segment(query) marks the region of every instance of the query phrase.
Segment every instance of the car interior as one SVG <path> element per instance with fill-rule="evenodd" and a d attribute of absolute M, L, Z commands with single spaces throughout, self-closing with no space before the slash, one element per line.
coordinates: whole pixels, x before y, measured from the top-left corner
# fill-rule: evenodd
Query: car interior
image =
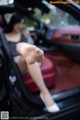
<path fill-rule="evenodd" d="M 64 27 L 56 28 L 52 28 L 33 15 L 33 11 L 26 11 L 26 7 L 30 7 L 26 5 L 26 2 L 19 2 L 19 0 L 16 1 L 18 2 L 15 2 L 15 9 L 14 10 L 12 5 L 12 7 L 10 6 L 6 7 L 7 12 L 5 11 L 4 6 L 2 7 L 1 5 L 0 9 L 4 11 L 0 14 L 0 61 L 1 65 L 0 69 L 1 82 L 3 86 L 0 86 L 1 93 L 5 93 L 4 94 L 0 94 L 1 99 L 0 101 L 1 105 L 0 106 L 1 110 L 9 110 L 11 116 L 15 116 L 20 117 L 20 116 L 29 117 L 34 120 L 35 120 L 35 115 L 37 120 L 40 118 L 38 116 L 45 120 L 49 118 L 51 120 L 66 120 L 72 118 L 71 120 L 75 120 L 77 115 L 77 118 L 79 118 L 80 102 L 80 73 L 79 74 L 80 66 L 80 47 L 79 43 L 80 39 L 80 25 L 69 25 Z M 8 13 L 12 14 L 16 9 L 17 7 L 18 9 L 17 13 L 18 12 L 20 12 L 29 19 L 36 22 L 38 27 L 36 30 L 30 31 L 30 33 L 32 37 L 35 42 L 35 45 L 43 50 L 45 55 L 44 59 L 41 64 L 41 70 L 44 80 L 44 81 L 48 88 L 53 98 L 59 106 L 61 110 L 59 111 L 61 112 L 53 113 L 48 113 L 44 106 L 44 105 L 39 97 L 39 90 L 35 83 L 33 81 L 29 74 L 22 76 L 18 67 L 14 61 L 9 46 L 3 33 L 4 28 L 5 28 L 7 23 L 6 22 L 4 15 Z M 76 7 L 72 9 L 73 8 L 72 4 L 71 6 L 66 5 L 66 7 L 62 9 L 62 6 L 58 5 L 55 5 L 56 8 L 60 9 L 69 13 L 70 14 L 72 13 L 71 11 L 67 12 L 67 7 L 72 10 L 73 10 L 73 13 L 77 13 L 77 15 L 74 15 L 74 18 L 79 20 L 80 19 L 78 15 L 79 14 L 80 15 Z M 37 6 L 41 6 L 40 10 L 45 13 L 47 14 L 49 13 L 49 9 L 45 4 L 45 11 L 43 5 L 40 1 L 39 3 L 35 2 L 34 2 L 33 6 L 29 6 L 34 8 Z M 12 81 L 9 77 L 13 77 L 13 81 Z M 23 8 L 24 5 L 25 11 Z M 29 5 L 31 4 L 30 2 Z M 2 74 L 4 73 L 5 75 Z"/>

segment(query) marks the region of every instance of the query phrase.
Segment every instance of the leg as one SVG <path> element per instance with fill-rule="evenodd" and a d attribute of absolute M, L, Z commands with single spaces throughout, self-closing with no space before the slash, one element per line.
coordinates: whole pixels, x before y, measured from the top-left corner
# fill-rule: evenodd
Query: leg
<path fill-rule="evenodd" d="M 39 88 L 41 92 L 42 92 L 46 99 L 46 104 L 51 105 L 53 104 L 53 102 L 50 95 L 48 90 L 45 85 L 43 79 L 40 68 L 40 66 L 37 62 L 33 64 L 26 64 L 26 63 L 25 59 L 21 56 L 18 56 L 14 58 L 15 62 L 17 63 L 20 70 L 23 75 L 27 72 L 29 72 L 32 78 L 36 84 Z M 49 99 L 51 100 L 48 100 Z"/>
<path fill-rule="evenodd" d="M 16 49 L 24 58 L 28 64 L 32 64 L 36 62 L 41 62 L 44 56 L 44 55 L 43 51 L 36 47 L 37 46 L 32 45 L 22 42 L 20 44 L 19 42 L 16 46 Z"/>
<path fill-rule="evenodd" d="M 26 74 L 27 72 L 28 74 L 28 70 L 27 65 L 25 59 L 21 56 L 20 55 L 15 57 L 14 56 L 14 60 L 17 64 L 22 75 Z"/>
<path fill-rule="evenodd" d="M 40 96 L 46 107 L 49 113 L 50 112 L 58 112 L 60 110 L 56 103 L 55 103 L 51 97 L 50 93 L 47 88 L 43 80 L 43 79 L 39 65 L 36 61 L 34 64 L 27 64 L 29 72 L 33 79 L 36 84 L 40 90 L 41 92 Z"/>
<path fill-rule="evenodd" d="M 26 61 L 27 64 L 25 65 L 29 67 L 28 68 L 29 72 L 37 86 L 38 86 L 43 95 L 43 96 L 45 103 L 46 106 L 50 106 L 51 109 L 52 108 L 51 112 L 52 111 L 53 112 L 54 110 L 54 112 L 59 110 L 58 107 L 54 106 L 56 107 L 52 106 L 56 104 L 55 103 L 52 99 L 50 94 L 47 88 L 44 83 L 40 69 L 38 64 L 36 63 L 39 62 L 43 59 L 43 51 L 42 51 L 36 47 L 32 45 L 30 45 L 26 43 L 18 43 L 16 47 L 17 51 L 21 54 Z M 21 69 L 21 65 L 22 64 L 18 64 L 21 70 L 23 69 Z M 19 63 L 19 61 L 17 62 Z M 49 107 L 47 107 L 48 109 Z"/>
<path fill-rule="evenodd" d="M 26 74 L 24 73 L 29 72 L 32 78 L 40 90 L 44 98 L 43 102 L 44 101 L 46 102 L 44 102 L 47 107 L 48 105 L 47 110 L 50 112 L 54 112 L 59 111 L 59 109 L 57 105 L 55 105 L 55 103 L 52 99 L 50 94 L 47 88 L 44 83 L 40 68 L 40 65 L 36 62 L 33 64 L 26 64 L 24 57 L 23 59 L 22 56 L 17 56 L 19 57 L 15 58 L 15 61 L 18 65 L 22 74 Z M 27 69 L 28 67 L 28 71 Z"/>
<path fill-rule="evenodd" d="M 36 63 L 29 65 L 31 64 L 27 64 L 29 72 L 34 81 L 40 90 L 43 95 L 45 99 L 46 104 L 49 106 L 53 105 L 54 103 L 54 101 L 53 101 L 49 92 L 43 80 L 42 74 L 39 66 L 37 62 Z"/>
<path fill-rule="evenodd" d="M 46 98 L 47 100 L 46 102 L 49 105 L 53 104 L 53 102 L 50 95 L 48 89 L 46 87 L 44 83 L 39 64 L 37 62 L 33 64 L 26 64 L 26 62 L 25 59 L 22 56 L 18 56 L 14 58 L 15 62 L 18 64 L 18 66 L 21 72 L 24 75 L 25 73 L 29 71 L 30 74 L 33 80 L 33 79 L 37 86 L 39 87 L 40 90 L 43 93 L 44 96 L 47 97 L 47 96 L 50 97 L 49 99 L 50 99 L 50 101 L 48 101 L 48 98 Z M 27 69 L 28 69 L 28 70 Z M 49 96 L 48 95 L 49 95 Z M 49 102 L 49 103 L 48 103 Z"/>

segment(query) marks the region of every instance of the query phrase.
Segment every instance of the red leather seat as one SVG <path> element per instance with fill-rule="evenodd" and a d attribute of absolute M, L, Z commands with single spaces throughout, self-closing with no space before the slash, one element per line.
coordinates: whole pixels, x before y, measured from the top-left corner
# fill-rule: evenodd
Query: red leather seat
<path fill-rule="evenodd" d="M 44 81 L 46 84 L 48 88 L 54 86 L 55 84 L 55 69 L 54 65 L 51 61 L 50 59 L 49 61 L 49 59 L 45 57 L 43 61 L 42 60 L 41 69 Z M 24 82 L 28 89 L 32 92 L 37 92 L 40 90 L 38 88 L 30 76 L 30 74 L 29 76 L 28 74 L 24 76 Z"/>

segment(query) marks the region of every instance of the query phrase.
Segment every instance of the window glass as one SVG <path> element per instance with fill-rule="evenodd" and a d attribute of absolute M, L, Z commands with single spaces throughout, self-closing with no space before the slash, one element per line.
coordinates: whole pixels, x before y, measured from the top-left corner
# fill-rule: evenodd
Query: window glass
<path fill-rule="evenodd" d="M 75 25 L 79 24 L 79 22 L 69 14 L 64 11 L 63 11 L 58 8 L 54 6 L 52 7 L 51 8 L 51 9 L 49 13 L 50 14 L 44 14 L 42 15 L 40 10 L 39 9 L 35 9 L 35 16 L 42 20 L 44 22 L 51 25 L 51 26 L 58 27 L 66 26 L 71 25 Z"/>
<path fill-rule="evenodd" d="M 13 0 L 0 0 L 0 7 L 2 5 L 6 5 L 11 4 L 15 1 Z"/>

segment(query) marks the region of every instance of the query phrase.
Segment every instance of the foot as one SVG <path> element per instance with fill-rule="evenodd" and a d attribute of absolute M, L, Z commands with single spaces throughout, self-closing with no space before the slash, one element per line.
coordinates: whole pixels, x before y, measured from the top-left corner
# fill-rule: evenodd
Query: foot
<path fill-rule="evenodd" d="M 25 43 L 21 42 L 23 43 L 18 43 L 16 47 L 17 51 L 23 56 L 28 64 L 32 64 L 36 62 L 41 62 L 42 61 L 44 56 L 44 52 L 38 48 L 36 46 Z"/>
<path fill-rule="evenodd" d="M 44 97 L 42 93 L 40 93 L 40 97 L 41 99 L 44 103 L 46 107 L 47 111 L 51 113 L 60 111 L 59 107 L 58 106 L 52 99 L 50 95 L 45 96 L 44 94 Z"/>

